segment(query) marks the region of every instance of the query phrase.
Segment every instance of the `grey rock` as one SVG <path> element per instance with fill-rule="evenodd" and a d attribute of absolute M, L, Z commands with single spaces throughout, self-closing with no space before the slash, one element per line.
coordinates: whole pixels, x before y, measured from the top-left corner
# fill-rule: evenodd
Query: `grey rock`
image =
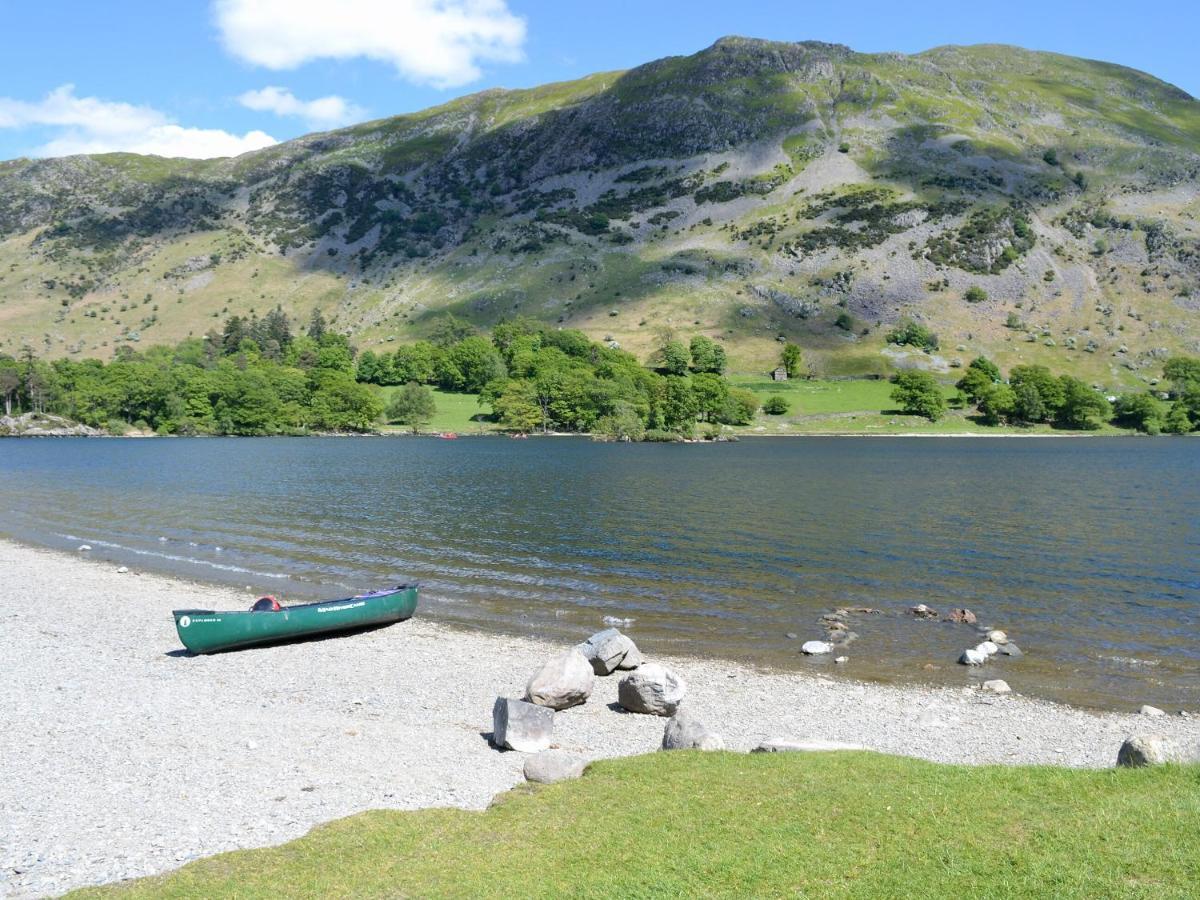
<path fill-rule="evenodd" d="M 964 651 L 958 661 L 961 664 L 972 666 L 976 666 L 981 665 L 987 661 L 988 655 L 976 648 L 972 648 Z"/>
<path fill-rule="evenodd" d="M 1002 630 L 993 629 L 993 630 L 988 631 L 986 636 L 988 640 L 998 645 L 1003 645 L 1008 643 L 1008 635 Z"/>
<path fill-rule="evenodd" d="M 975 649 L 989 657 L 997 654 L 999 650 L 999 646 L 993 642 L 989 641 L 984 641 L 977 645 Z"/>
<path fill-rule="evenodd" d="M 1016 644 L 1010 641 L 1007 643 L 1000 646 L 999 653 L 1012 658 L 1021 658 L 1024 654 Z"/>
<path fill-rule="evenodd" d="M 577 759 L 563 750 L 551 749 L 537 753 L 525 759 L 523 770 L 526 781 L 548 784 L 580 777 L 587 765 L 586 761 Z"/>
<path fill-rule="evenodd" d="M 1150 705 L 1144 705 L 1140 707 L 1139 713 L 1144 716 L 1154 717 L 1165 716 L 1166 714 L 1164 710 Z"/>
<path fill-rule="evenodd" d="M 1193 763 L 1200 762 L 1200 745 L 1187 745 L 1159 734 L 1144 734 L 1132 736 L 1124 741 L 1118 752 L 1117 765 L 1125 767 L 1136 767 L 1169 763 Z"/>
<path fill-rule="evenodd" d="M 531 703 L 557 710 L 565 709 L 585 703 L 593 689 L 595 676 L 591 665 L 584 655 L 577 649 L 570 649 L 548 660 L 530 679 L 526 688 L 525 700 Z"/>
<path fill-rule="evenodd" d="M 819 655 L 831 653 L 834 647 L 831 642 L 813 640 L 805 642 L 801 648 L 802 652 L 807 655 Z"/>
<path fill-rule="evenodd" d="M 662 742 L 662 750 L 696 749 L 701 750 L 722 750 L 726 747 L 721 736 L 708 729 L 703 723 L 687 710 L 682 708 L 677 710 L 665 726 Z"/>
<path fill-rule="evenodd" d="M 938 618 L 938 612 L 922 603 L 910 608 L 909 612 L 917 618 Z"/>
<path fill-rule="evenodd" d="M 835 663 L 840 664 L 844 664 L 848 662 L 849 658 L 843 655 L 844 656 L 839 656 L 834 659 Z"/>
<path fill-rule="evenodd" d="M 498 697 L 493 707 L 493 732 L 492 743 L 499 747 L 525 752 L 536 752 L 548 749 L 552 738 L 554 711 L 550 708 L 511 698 Z"/>
<path fill-rule="evenodd" d="M 629 649 L 618 665 L 618 670 L 634 670 L 640 667 L 644 661 L 641 653 L 632 640 L 625 636 L 625 638 L 629 643 Z"/>
<path fill-rule="evenodd" d="M 997 694 L 1008 694 L 1013 691 L 1006 681 L 999 679 L 992 679 L 984 682 L 981 688 L 985 691 Z"/>
<path fill-rule="evenodd" d="M 761 742 L 751 752 L 757 753 L 800 752 L 857 751 L 868 749 L 861 745 L 823 740 L 799 740 L 780 738 L 774 738 Z"/>
<path fill-rule="evenodd" d="M 588 660 L 596 675 L 607 675 L 618 669 L 628 653 L 637 648 L 631 640 L 615 628 L 608 628 L 591 636 L 577 648 Z"/>
<path fill-rule="evenodd" d="M 686 693 L 686 684 L 682 678 L 660 664 L 650 663 L 622 678 L 618 685 L 618 702 L 621 707 L 632 712 L 664 716 L 673 716 Z"/>

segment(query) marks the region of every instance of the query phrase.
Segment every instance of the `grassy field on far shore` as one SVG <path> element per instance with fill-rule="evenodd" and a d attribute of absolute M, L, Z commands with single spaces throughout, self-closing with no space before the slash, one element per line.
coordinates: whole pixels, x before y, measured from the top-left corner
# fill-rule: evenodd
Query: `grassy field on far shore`
<path fill-rule="evenodd" d="M 937 422 L 900 412 L 890 397 L 893 385 L 885 380 L 794 380 L 776 383 L 762 377 L 733 375 L 728 379 L 732 385 L 753 391 L 761 402 L 775 393 L 784 396 L 792 405 L 785 415 L 767 415 L 760 410 L 752 424 L 733 429 L 740 434 L 927 434 L 934 435 L 957 434 L 1010 435 L 1124 434 L 1128 432 L 1106 423 L 1100 430 L 1093 432 L 1067 432 L 1044 424 L 1033 426 L 987 426 L 976 421 L 973 411 L 952 408 Z M 450 392 L 432 387 L 438 412 L 425 432 L 453 432 L 466 435 L 499 432 L 499 424 L 489 421 L 491 406 L 479 405 L 477 395 Z M 385 404 L 399 387 L 378 388 Z M 948 402 L 958 395 L 953 385 L 943 385 Z M 400 426 L 382 426 L 381 431 L 400 433 L 410 430 Z"/>
<path fill-rule="evenodd" d="M 84 897 L 270 897 L 383 896 L 656 897 L 665 896 L 922 898 L 931 897 L 1194 897 L 1200 874 L 1195 840 L 1200 831 L 1200 767 L 1080 770 L 1047 767 L 949 766 L 870 753 L 762 754 L 672 752 L 595 763 L 578 782 L 516 788 L 483 813 L 448 809 L 368 812 L 322 826 L 300 839 L 278 847 L 224 854 L 188 865 L 174 874 L 70 895 Z"/>

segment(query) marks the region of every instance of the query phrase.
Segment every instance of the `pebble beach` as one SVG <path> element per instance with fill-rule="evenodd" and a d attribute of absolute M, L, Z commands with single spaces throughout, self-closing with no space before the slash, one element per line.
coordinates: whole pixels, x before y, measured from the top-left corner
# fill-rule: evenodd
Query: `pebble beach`
<path fill-rule="evenodd" d="M 444 806 L 479 809 L 523 779 L 524 753 L 498 751 L 488 742 L 496 696 L 521 697 L 528 678 L 548 656 L 566 648 L 524 638 L 454 629 L 420 618 L 362 634 L 209 656 L 188 656 L 179 645 L 170 611 L 176 607 L 247 608 L 252 594 L 166 578 L 88 557 L 0 543 L 0 761 L 0 897 L 33 897 L 167 871 L 204 855 L 289 841 L 325 821 L 369 809 Z M 724 660 L 659 656 L 651 642 L 637 641 L 646 660 L 666 664 L 687 682 L 687 708 L 724 737 L 728 749 L 745 751 L 771 739 L 835 741 L 948 763 L 1111 767 L 1126 736 L 1149 732 L 1200 743 L 1200 717 L 1137 715 L 1140 698 L 1130 698 L 1130 713 L 1097 713 L 1022 697 L 1018 668 L 1008 676 L 1014 695 L 982 692 L 965 674 L 962 689 L 856 683 L 851 659 L 840 676 L 764 671 Z M 599 679 L 587 704 L 555 714 L 554 745 L 585 760 L 654 752 L 661 744 L 665 719 L 619 710 L 616 675 Z"/>

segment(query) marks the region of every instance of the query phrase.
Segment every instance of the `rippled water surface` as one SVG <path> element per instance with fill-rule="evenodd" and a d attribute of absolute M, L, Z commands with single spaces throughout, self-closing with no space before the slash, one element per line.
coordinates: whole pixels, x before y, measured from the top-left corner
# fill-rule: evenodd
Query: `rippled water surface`
<path fill-rule="evenodd" d="M 445 620 L 546 636 L 577 637 L 615 617 L 651 652 L 715 654 L 752 662 L 833 670 L 832 660 L 800 658 L 799 642 L 824 637 L 819 616 L 837 607 L 874 607 L 881 613 L 852 613 L 847 676 L 968 684 L 983 677 L 1004 677 L 1018 690 L 1076 703 L 1123 708 L 1147 702 L 1171 708 L 1200 706 L 1200 441 L 1181 439 L 763 439 L 723 445 L 610 445 L 574 439 L 311 439 L 0 440 L 0 531 L 19 539 L 71 549 L 85 540 L 99 557 L 301 599 L 362 589 L 397 579 L 420 579 L 424 614 Z M 943 611 L 965 605 L 1018 642 L 1027 656 L 969 671 L 954 662 L 977 638 L 970 627 L 915 620 L 903 611 L 921 601 Z"/>

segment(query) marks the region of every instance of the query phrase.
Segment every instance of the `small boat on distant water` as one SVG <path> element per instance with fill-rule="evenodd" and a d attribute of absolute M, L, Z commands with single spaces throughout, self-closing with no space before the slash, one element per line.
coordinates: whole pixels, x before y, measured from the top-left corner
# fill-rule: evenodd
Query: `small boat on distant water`
<path fill-rule="evenodd" d="M 199 609 L 173 610 L 178 636 L 185 647 L 194 653 L 208 653 L 291 639 L 394 623 L 412 617 L 418 603 L 418 584 L 405 584 L 348 598 L 281 607 L 273 598 L 261 598 L 250 611 L 218 611 Z"/>
<path fill-rule="evenodd" d="M 443 432 L 438 435 L 442 439 L 449 440 L 453 440 L 458 439 L 457 433 L 451 432 Z"/>

